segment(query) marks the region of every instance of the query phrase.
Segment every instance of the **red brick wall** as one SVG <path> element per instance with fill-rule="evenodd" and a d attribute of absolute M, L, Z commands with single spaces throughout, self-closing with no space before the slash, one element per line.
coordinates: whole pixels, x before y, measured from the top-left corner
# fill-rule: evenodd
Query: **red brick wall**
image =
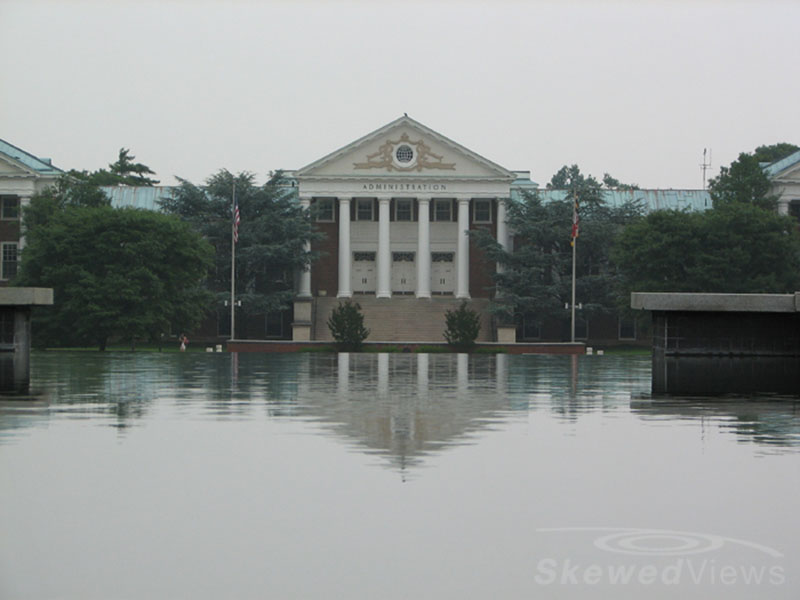
<path fill-rule="evenodd" d="M 320 252 L 322 257 L 311 265 L 311 291 L 314 296 L 319 295 L 320 290 L 324 290 L 328 296 L 335 296 L 338 291 L 338 222 L 332 223 L 315 223 L 317 230 L 323 232 L 327 237 L 323 240 L 312 243 L 312 250 Z"/>
<path fill-rule="evenodd" d="M 470 296 L 478 298 L 494 297 L 494 286 L 493 275 L 496 268 L 495 263 L 488 260 L 482 250 L 470 239 L 469 251 L 470 255 L 469 277 L 470 279 Z M 496 239 L 497 233 L 496 225 L 497 217 L 497 212 L 496 207 L 493 202 L 492 224 L 475 224 L 473 221 L 473 213 L 471 207 L 470 214 L 470 230 L 487 229 L 491 232 L 492 236 Z"/>

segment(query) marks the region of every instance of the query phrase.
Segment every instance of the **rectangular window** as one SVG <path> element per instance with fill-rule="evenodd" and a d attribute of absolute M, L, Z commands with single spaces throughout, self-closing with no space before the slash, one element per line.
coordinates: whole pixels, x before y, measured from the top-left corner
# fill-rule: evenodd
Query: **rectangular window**
<path fill-rule="evenodd" d="M 793 217 L 797 220 L 800 220 L 800 201 L 790 201 L 788 208 L 789 210 L 789 215 Z"/>
<path fill-rule="evenodd" d="M 19 198 L 14 196 L 3 196 L 0 205 L 0 219 L 5 220 L 17 220 L 19 217 Z"/>
<path fill-rule="evenodd" d="M 627 317 L 619 317 L 618 328 L 618 339 L 623 340 L 636 340 L 636 326 L 635 319 Z"/>
<path fill-rule="evenodd" d="M 395 199 L 395 221 L 413 221 L 413 200 L 409 199 Z"/>
<path fill-rule="evenodd" d="M 435 199 L 433 205 L 434 210 L 433 217 L 433 221 L 442 222 L 452 221 L 452 201 L 449 199 Z"/>
<path fill-rule="evenodd" d="M 7 345 L 14 345 L 15 316 L 15 311 L 13 307 L 9 307 L 0 309 L 0 344 Z"/>
<path fill-rule="evenodd" d="M 356 221 L 370 221 L 374 220 L 373 213 L 374 204 L 373 199 L 356 199 Z"/>
<path fill-rule="evenodd" d="M 488 224 L 492 222 L 492 201 L 488 199 L 475 199 L 473 202 L 473 223 L 481 223 Z"/>
<path fill-rule="evenodd" d="M 318 222 L 334 222 L 335 218 L 334 198 L 320 198 L 315 201 L 315 220 Z"/>
<path fill-rule="evenodd" d="M 17 243 L 2 243 L 2 261 L 0 279 L 5 280 L 11 279 L 17 274 L 18 258 L 18 247 Z"/>

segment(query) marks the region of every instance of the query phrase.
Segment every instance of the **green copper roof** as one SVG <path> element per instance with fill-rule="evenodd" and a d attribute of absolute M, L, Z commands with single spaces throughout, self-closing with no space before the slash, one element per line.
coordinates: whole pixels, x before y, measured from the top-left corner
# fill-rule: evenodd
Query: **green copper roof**
<path fill-rule="evenodd" d="M 0 140 L 0 153 L 4 154 L 8 156 L 41 175 L 49 175 L 56 176 L 61 175 L 63 171 L 52 165 L 49 159 L 37 157 L 1 139 Z"/>
<path fill-rule="evenodd" d="M 619 207 L 628 202 L 640 202 L 644 207 L 646 213 L 661 210 L 677 210 L 704 211 L 712 207 L 711 195 L 705 190 L 694 190 L 650 189 L 648 190 L 603 190 L 604 199 L 607 204 L 613 207 Z M 568 192 L 564 190 L 539 190 L 544 202 L 554 200 L 565 200 Z"/>
<path fill-rule="evenodd" d="M 771 163 L 764 167 L 764 171 L 770 179 L 786 169 L 800 162 L 800 151 L 798 151 L 778 161 Z"/>
<path fill-rule="evenodd" d="M 170 198 L 175 188 L 171 186 L 102 186 L 101 189 L 111 201 L 111 205 L 116 208 L 128 207 L 159 211 L 161 210 L 160 200 Z"/>

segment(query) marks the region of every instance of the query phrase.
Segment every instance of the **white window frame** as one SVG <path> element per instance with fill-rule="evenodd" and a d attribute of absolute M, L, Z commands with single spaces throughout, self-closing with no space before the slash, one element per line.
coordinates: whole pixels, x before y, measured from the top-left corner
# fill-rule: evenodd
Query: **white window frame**
<path fill-rule="evenodd" d="M 394 220 L 398 222 L 414 222 L 414 203 L 413 199 L 407 198 L 398 198 L 394 200 Z M 400 214 L 399 209 L 401 203 L 405 205 L 407 204 L 409 208 L 409 219 L 399 219 Z"/>
<path fill-rule="evenodd" d="M 317 203 L 315 219 L 316 222 L 330 223 L 335 222 L 336 209 L 334 198 L 319 198 L 314 200 L 316 205 Z M 330 218 L 326 218 L 322 216 L 323 204 L 326 205 L 326 213 L 328 205 L 330 208 Z"/>
<path fill-rule="evenodd" d="M 451 199 L 445 198 L 435 198 L 432 203 L 433 209 L 432 222 L 452 222 L 453 210 L 453 203 Z M 445 204 L 448 208 L 448 217 L 445 219 L 439 219 L 437 206 L 445 206 Z"/>
<path fill-rule="evenodd" d="M 0 220 L 9 221 L 14 221 L 19 220 L 20 216 L 20 211 L 21 205 L 20 198 L 16 196 L 6 195 L 1 197 L 0 198 Z M 15 201 L 15 209 L 16 214 L 13 216 L 6 216 L 6 202 L 11 200 Z"/>
<path fill-rule="evenodd" d="M 357 198 L 355 201 L 355 221 L 374 221 L 374 199 L 370 198 Z M 369 219 L 360 217 L 360 206 L 366 206 L 368 203 L 370 215 Z"/>
<path fill-rule="evenodd" d="M 472 205 L 473 211 L 473 223 L 480 224 L 492 224 L 492 199 L 473 199 Z M 478 219 L 478 205 L 487 205 L 488 211 L 488 219 Z"/>
<path fill-rule="evenodd" d="M 7 281 L 16 275 L 19 262 L 19 244 L 16 242 L 3 242 L 0 246 L 0 280 Z M 15 267 L 14 272 L 10 277 L 6 272 L 6 263 L 10 263 L 12 261 L 6 259 L 6 249 L 12 247 L 14 248 L 16 266 Z"/>

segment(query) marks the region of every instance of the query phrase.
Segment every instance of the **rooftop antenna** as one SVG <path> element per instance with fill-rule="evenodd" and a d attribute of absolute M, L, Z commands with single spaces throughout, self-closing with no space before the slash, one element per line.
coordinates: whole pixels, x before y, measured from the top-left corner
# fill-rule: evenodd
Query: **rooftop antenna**
<path fill-rule="evenodd" d="M 703 176 L 703 190 L 707 189 L 706 188 L 706 174 L 707 170 L 711 167 L 711 151 L 705 148 L 704 147 L 703 154 L 703 161 L 701 165 Z"/>

